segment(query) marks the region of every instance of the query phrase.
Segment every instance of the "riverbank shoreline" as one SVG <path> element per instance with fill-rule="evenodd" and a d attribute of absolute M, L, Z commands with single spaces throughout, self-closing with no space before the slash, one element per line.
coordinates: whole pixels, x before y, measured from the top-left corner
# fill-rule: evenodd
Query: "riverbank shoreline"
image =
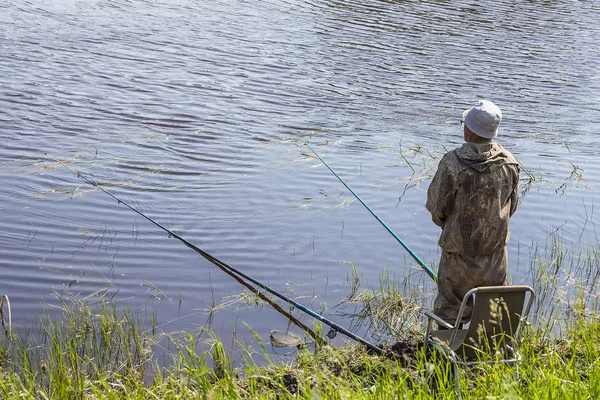
<path fill-rule="evenodd" d="M 38 327 L 42 333 L 40 340 L 7 330 L 0 341 L 0 392 L 3 398 L 69 398 L 76 399 L 99 398 L 141 399 L 152 398 L 179 399 L 190 398 L 227 399 L 315 398 L 360 399 L 383 398 L 457 398 L 450 366 L 434 354 L 426 354 L 422 346 L 423 332 L 417 328 L 406 330 L 404 337 L 380 345 L 389 351 L 388 356 L 374 355 L 358 344 L 347 343 L 339 349 L 328 346 L 300 346 L 293 362 L 283 363 L 272 360 L 266 343 L 257 338 L 268 363 L 262 366 L 254 362 L 254 354 L 249 348 L 241 363 L 235 365 L 222 341 L 208 331 L 201 334 L 162 335 L 143 328 L 143 321 L 134 313 L 109 302 L 89 304 L 79 301 L 64 304 L 64 316 L 60 319 L 42 318 Z M 600 393 L 600 318 L 581 301 L 575 301 L 564 321 L 559 335 L 550 332 L 547 328 L 526 325 L 519 348 L 523 358 L 519 365 L 521 379 L 516 381 L 514 367 L 503 365 L 470 368 L 460 371 L 462 394 L 472 398 L 596 398 Z M 160 366 L 153 354 L 165 339 L 169 340 L 175 350 L 169 357 L 169 366 Z"/>

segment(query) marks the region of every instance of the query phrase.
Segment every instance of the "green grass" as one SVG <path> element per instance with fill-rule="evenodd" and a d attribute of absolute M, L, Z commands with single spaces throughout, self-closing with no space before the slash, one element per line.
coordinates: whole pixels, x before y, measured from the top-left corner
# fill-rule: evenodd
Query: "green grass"
<path fill-rule="evenodd" d="M 206 342 L 191 334 L 173 340 L 177 350 L 171 366 L 163 369 L 151 361 L 152 346 L 156 339 L 140 329 L 140 322 L 129 312 L 123 312 L 108 304 L 91 307 L 81 302 L 65 309 L 65 319 L 43 321 L 43 341 L 35 344 L 15 336 L 2 339 L 0 347 L 0 394 L 2 398 L 47 399 L 80 399 L 99 398 L 116 399 L 261 398 L 329 398 L 334 399 L 457 398 L 448 364 L 434 355 L 426 356 L 422 348 L 413 346 L 404 356 L 393 359 L 369 354 L 361 347 L 352 344 L 338 350 L 327 346 L 300 352 L 293 364 L 256 366 L 248 356 L 242 368 L 235 369 L 222 343 L 212 337 Z M 600 394 L 600 317 L 581 308 L 564 322 L 564 331 L 560 338 L 549 339 L 548 332 L 529 328 L 520 347 L 523 360 L 520 365 L 521 381 L 516 381 L 513 367 L 500 365 L 462 370 L 460 376 L 464 396 L 472 398 L 598 398 Z"/>
<path fill-rule="evenodd" d="M 424 319 L 420 316 L 427 297 L 406 279 L 397 279 L 384 270 L 376 287 L 362 289 L 356 265 L 350 280 L 351 292 L 347 299 L 336 307 L 353 325 L 396 353 L 394 358 L 374 355 L 350 341 L 339 349 L 324 345 L 299 350 L 295 360 L 286 364 L 276 364 L 269 356 L 266 345 L 255 334 L 267 361 L 267 365 L 256 365 L 251 351 L 242 349 L 241 361 L 234 363 L 222 343 L 209 332 L 172 337 L 155 335 L 134 312 L 105 301 L 92 303 L 78 300 L 63 303 L 61 318 L 43 317 L 30 332 L 18 335 L 8 329 L 0 338 L 0 398 L 46 399 L 404 399 L 458 398 L 449 365 L 437 353 L 426 354 L 422 347 Z M 599 263 L 596 250 L 583 257 L 581 251 L 569 248 L 554 236 L 544 248 L 535 248 L 531 255 L 530 274 L 539 295 L 531 325 L 527 325 L 519 348 L 523 359 L 519 367 L 521 379 L 516 381 L 514 367 L 504 365 L 464 368 L 460 373 L 462 396 L 466 398 L 589 399 L 600 398 L 600 325 L 597 290 Z M 170 340 L 174 349 L 168 362 L 160 365 L 153 359 L 153 352 L 163 340 Z M 317 324 L 317 333 L 322 337 L 324 333 Z"/>

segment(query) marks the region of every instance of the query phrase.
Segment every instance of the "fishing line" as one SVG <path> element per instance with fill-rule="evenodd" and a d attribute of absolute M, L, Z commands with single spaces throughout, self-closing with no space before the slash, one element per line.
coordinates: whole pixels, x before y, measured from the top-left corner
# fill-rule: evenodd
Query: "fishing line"
<path fill-rule="evenodd" d="M 305 144 L 316 156 L 335 176 L 360 202 L 387 230 L 408 252 L 423 269 L 436 283 L 437 281 L 437 277 L 436 273 L 405 244 L 391 228 L 380 219 L 375 213 L 346 183 L 316 152 L 309 144 Z"/>
<path fill-rule="evenodd" d="M 97 183 L 80 172 L 72 168 L 58 159 L 53 159 L 57 162 L 75 174 L 89 184 L 100 190 L 139 215 L 169 234 L 169 236 L 177 239 L 212 263 L 219 267 L 255 293 L 289 318 L 313 337 L 317 341 L 324 341 L 307 327 L 298 321 L 279 306 L 274 303 L 256 289 L 239 279 L 240 276 L 251 282 L 294 307 L 304 312 L 323 323 L 331 327 L 326 336 L 332 340 L 338 332 L 364 345 L 369 349 L 379 354 L 384 354 L 384 350 L 315 312 L 265 285 L 246 274 L 211 255 L 170 230 L 102 187 Z"/>

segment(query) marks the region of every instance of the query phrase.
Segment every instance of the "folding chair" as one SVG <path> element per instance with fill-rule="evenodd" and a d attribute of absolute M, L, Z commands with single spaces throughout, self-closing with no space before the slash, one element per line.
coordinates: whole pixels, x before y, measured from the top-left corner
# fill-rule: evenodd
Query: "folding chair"
<path fill-rule="evenodd" d="M 492 286 L 475 288 L 466 293 L 461 304 L 455 324 L 451 325 L 436 315 L 428 311 L 424 313 L 428 318 L 425 346 L 432 345 L 439 349 L 451 362 L 456 383 L 456 390 L 460 394 L 460 382 L 458 374 L 458 366 L 465 366 L 489 363 L 504 363 L 516 365 L 516 379 L 519 380 L 518 363 L 521 359 L 516 349 L 518 340 L 520 322 L 526 320 L 536 294 L 530 286 Z M 462 330 L 461 325 L 466 305 L 472 299 L 472 310 L 471 319 L 468 327 Z M 447 330 L 431 330 L 431 325 L 433 321 Z"/>

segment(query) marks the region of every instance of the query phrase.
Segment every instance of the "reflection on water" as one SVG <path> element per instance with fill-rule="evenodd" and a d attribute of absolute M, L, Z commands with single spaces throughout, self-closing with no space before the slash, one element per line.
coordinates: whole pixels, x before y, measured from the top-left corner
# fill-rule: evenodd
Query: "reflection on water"
<path fill-rule="evenodd" d="M 28 3 L 0 2 L 0 138 L 0 209 L 2 213 L 0 294 L 11 296 L 15 325 L 25 327 L 46 304 L 72 295 L 92 299 L 104 296 L 143 310 L 157 310 L 157 325 L 166 331 L 192 330 L 204 324 L 215 303 L 232 304 L 212 316 L 209 327 L 226 338 L 251 326 L 266 342 L 272 329 L 285 331 L 289 321 L 270 307 L 249 307 L 247 302 L 227 302 L 245 289 L 203 258 L 58 165 L 54 159 L 64 160 L 180 236 L 251 276 L 336 321 L 341 318 L 333 308 L 352 290 L 347 278 L 353 262 L 367 285 L 378 285 L 378 274 L 385 268 L 433 291 L 433 285 L 410 257 L 334 177 L 302 145 L 309 141 L 334 169 L 429 266 L 438 264 L 437 231 L 424 208 L 425 191 L 441 154 L 460 143 L 460 113 L 482 96 L 499 104 L 505 116 L 499 139 L 523 164 L 521 204 L 511 224 L 510 258 L 513 282 L 531 283 L 530 255 L 556 231 L 584 253 L 596 236 L 595 198 L 598 193 L 599 28 L 600 7 L 594 2 L 464 2 L 364 1 L 166 2 L 54 2 L 45 0 Z M 299 320 L 311 326 L 315 323 L 303 314 Z"/>

